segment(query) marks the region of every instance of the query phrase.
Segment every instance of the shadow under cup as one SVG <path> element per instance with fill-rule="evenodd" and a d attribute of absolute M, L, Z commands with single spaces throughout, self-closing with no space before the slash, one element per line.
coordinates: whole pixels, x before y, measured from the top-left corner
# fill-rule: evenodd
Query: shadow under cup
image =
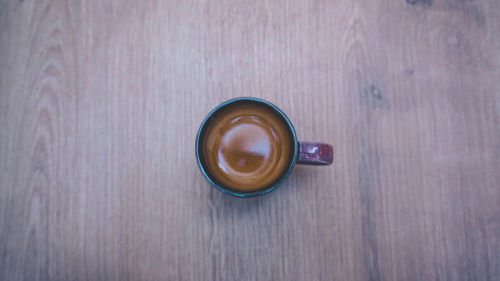
<path fill-rule="evenodd" d="M 279 108 L 267 101 L 255 98 L 237 98 L 222 103 L 210 112 L 202 123 L 198 132 L 196 140 L 196 156 L 199 167 L 205 178 L 218 190 L 229 195 L 240 197 L 251 197 L 263 195 L 270 192 L 279 186 L 290 174 L 297 160 L 299 145 L 295 131 L 289 119 Z M 239 176 L 235 182 L 228 175 L 235 174 Z"/>

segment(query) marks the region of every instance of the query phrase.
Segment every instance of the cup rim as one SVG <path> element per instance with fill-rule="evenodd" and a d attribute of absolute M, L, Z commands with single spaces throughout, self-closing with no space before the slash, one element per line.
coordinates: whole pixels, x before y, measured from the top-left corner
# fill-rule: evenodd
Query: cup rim
<path fill-rule="evenodd" d="M 284 182 L 288 177 L 296 164 L 298 153 L 298 142 L 295 129 L 289 119 L 282 110 L 270 102 L 263 99 L 251 97 L 238 97 L 226 101 L 220 104 L 210 111 L 201 123 L 196 137 L 195 150 L 196 158 L 198 166 L 202 174 L 209 183 L 218 190 L 229 195 L 242 198 L 246 198 L 260 196 L 264 195 L 274 190 Z M 294 146 L 292 158 L 288 168 L 281 178 L 274 184 L 266 189 L 250 192 L 240 192 L 227 189 L 215 183 L 207 173 L 201 162 L 200 155 L 200 142 L 201 134 L 206 125 L 208 120 L 217 112 L 223 108 L 236 102 L 240 102 L 245 101 L 260 103 L 264 104 L 272 108 L 285 122 L 291 132 L 294 144 L 292 145 Z"/>

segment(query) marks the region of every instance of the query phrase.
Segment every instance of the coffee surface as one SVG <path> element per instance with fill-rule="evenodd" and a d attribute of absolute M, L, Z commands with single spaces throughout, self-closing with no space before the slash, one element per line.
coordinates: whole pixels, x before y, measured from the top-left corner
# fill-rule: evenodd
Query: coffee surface
<path fill-rule="evenodd" d="M 290 161 L 292 145 L 290 133 L 282 118 L 271 110 L 263 106 L 248 104 L 235 105 L 219 113 L 208 125 L 204 139 L 204 157 L 209 171 L 219 183 L 233 190 L 243 192 L 256 191 L 266 187 L 280 178 L 287 169 Z"/>

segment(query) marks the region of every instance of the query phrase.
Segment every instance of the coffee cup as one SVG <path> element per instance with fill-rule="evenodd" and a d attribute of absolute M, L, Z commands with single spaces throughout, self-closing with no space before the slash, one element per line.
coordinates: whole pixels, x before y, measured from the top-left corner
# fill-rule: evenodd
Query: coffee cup
<path fill-rule="evenodd" d="M 274 190 L 284 182 L 294 168 L 295 164 L 314 165 L 330 165 L 333 161 L 333 148 L 330 144 L 311 142 L 299 142 L 294 128 L 288 117 L 276 106 L 266 100 L 248 97 L 242 97 L 229 100 L 219 105 L 211 111 L 203 121 L 198 131 L 195 148 L 197 162 L 203 176 L 218 190 L 229 195 L 246 198 L 264 195 Z"/>

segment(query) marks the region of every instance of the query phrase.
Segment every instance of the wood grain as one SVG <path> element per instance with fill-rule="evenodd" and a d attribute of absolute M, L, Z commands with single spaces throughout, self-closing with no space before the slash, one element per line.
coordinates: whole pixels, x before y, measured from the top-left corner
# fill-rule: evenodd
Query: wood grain
<path fill-rule="evenodd" d="M 500 280 L 500 2 L 496 0 L 401 0 L 395 1 L 323 0 L 120 1 L 0 0 L 0 280 L 471 280 Z M 239 96 L 253 96 L 267 99 L 282 108 L 293 122 L 300 140 L 329 142 L 335 145 L 335 164 L 327 167 L 296 167 L 287 183 L 265 197 L 250 199 L 231 198 L 210 187 L 197 169 L 194 154 L 194 138 L 199 125 L 209 110 L 224 100 Z"/>

